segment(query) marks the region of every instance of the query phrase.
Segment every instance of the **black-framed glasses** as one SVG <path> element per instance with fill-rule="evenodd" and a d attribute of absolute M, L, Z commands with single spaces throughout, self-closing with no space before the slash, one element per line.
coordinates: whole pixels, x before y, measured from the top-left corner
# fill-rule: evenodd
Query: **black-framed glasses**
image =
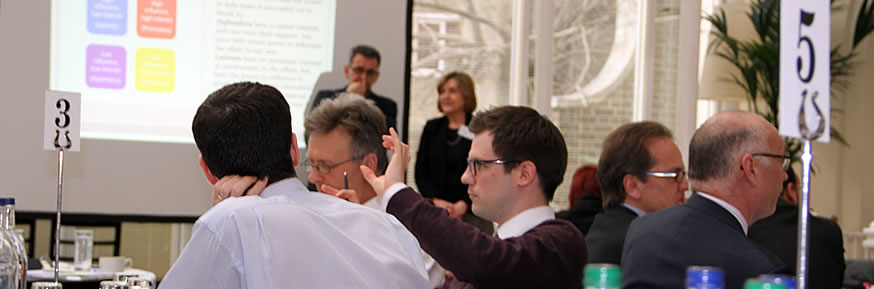
<path fill-rule="evenodd" d="M 329 164 L 322 162 L 313 162 L 307 159 L 303 164 L 308 172 L 314 170 L 319 173 L 323 174 L 327 174 L 331 172 L 335 168 L 345 163 L 352 161 L 356 161 L 362 158 L 359 157 L 357 158 L 353 158 L 343 161 L 331 164 Z"/>
<path fill-rule="evenodd" d="M 478 171 L 479 170 L 485 167 L 486 164 L 499 164 L 503 165 L 508 164 L 519 163 L 522 161 L 514 160 L 503 160 L 499 159 L 487 160 L 474 160 L 468 159 L 467 164 L 472 176 L 476 176 Z"/>
<path fill-rule="evenodd" d="M 356 75 L 367 74 L 367 76 L 372 78 L 377 76 L 379 73 L 379 71 L 375 69 L 365 69 L 362 67 L 352 67 L 351 69 Z"/>
<path fill-rule="evenodd" d="M 791 162 L 791 156 L 786 155 L 782 155 L 767 153 L 763 153 L 759 152 L 761 153 L 751 153 L 752 156 L 762 156 L 782 159 L 782 167 L 785 171 L 790 166 Z"/>
<path fill-rule="evenodd" d="M 676 182 L 678 183 L 682 183 L 686 175 L 686 171 L 684 170 L 676 170 L 678 171 L 666 172 L 647 172 L 645 173 L 646 175 L 655 177 L 660 178 L 668 178 L 672 179 Z"/>

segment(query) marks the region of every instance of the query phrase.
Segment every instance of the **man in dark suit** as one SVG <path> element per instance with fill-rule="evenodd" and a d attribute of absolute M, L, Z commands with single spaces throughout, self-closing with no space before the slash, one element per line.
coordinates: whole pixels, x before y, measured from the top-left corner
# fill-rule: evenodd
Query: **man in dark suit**
<path fill-rule="evenodd" d="M 384 137 L 383 144 L 394 152 L 384 176 L 376 177 L 368 168 L 362 167 L 365 176 L 377 192 L 383 195 L 383 207 L 405 225 L 418 239 L 422 248 L 455 276 L 446 279 L 443 288 L 582 288 L 582 271 L 586 261 L 586 246 L 582 234 L 568 221 L 555 219 L 553 211 L 548 205 L 563 177 L 567 161 L 567 148 L 561 133 L 553 123 L 532 109 L 525 107 L 502 106 L 477 114 L 470 123 L 470 130 L 475 134 L 468 157 L 468 167 L 461 180 L 468 185 L 472 211 L 483 218 L 498 223 L 497 236 L 491 236 L 483 233 L 473 226 L 449 216 L 446 210 L 436 207 L 432 203 L 402 183 L 409 160 L 408 148 L 391 128 L 391 137 Z"/>
<path fill-rule="evenodd" d="M 772 273 L 788 273 L 788 268 L 773 255 L 747 238 L 746 233 L 749 225 L 773 213 L 786 176 L 784 169 L 788 164 L 785 146 L 775 127 L 759 116 L 748 112 L 723 112 L 709 119 L 696 131 L 690 143 L 689 180 L 694 193 L 683 205 L 671 207 L 639 218 L 633 221 L 627 233 L 622 258 L 623 288 L 685 288 L 686 267 L 699 265 L 720 267 L 724 272 L 725 288 L 742 288 L 746 279 Z"/>
<path fill-rule="evenodd" d="M 688 186 L 685 176 L 685 168 L 680 151 L 673 141 L 671 132 L 661 124 L 649 121 L 625 124 L 612 132 L 604 140 L 599 165 L 598 176 L 602 189 L 604 211 L 596 216 L 585 238 L 589 249 L 589 263 L 603 263 L 620 264 L 625 236 L 631 222 L 637 217 L 682 203 Z"/>
<path fill-rule="evenodd" d="M 798 181 L 797 176 L 790 166 L 787 170 L 788 178 L 784 183 L 784 190 L 777 204 L 776 212 L 771 216 L 757 222 L 750 227 L 749 234 L 750 239 L 772 252 L 793 271 L 796 267 L 797 254 L 798 198 Z M 845 265 L 842 232 L 837 223 L 827 219 L 810 215 L 808 225 L 809 231 L 808 288 L 842 288 L 843 280 Z"/>
<path fill-rule="evenodd" d="M 344 66 L 344 73 L 348 83 L 345 87 L 332 90 L 322 90 L 317 93 L 310 102 L 306 114 L 307 115 L 325 99 L 334 98 L 342 92 L 355 93 L 373 101 L 376 105 L 384 114 L 387 128 L 396 127 L 397 111 L 397 104 L 392 100 L 383 96 L 378 95 L 371 90 L 372 85 L 376 82 L 380 75 L 379 68 L 381 60 L 380 54 L 375 48 L 365 45 L 354 46 L 351 52 L 349 64 Z"/>

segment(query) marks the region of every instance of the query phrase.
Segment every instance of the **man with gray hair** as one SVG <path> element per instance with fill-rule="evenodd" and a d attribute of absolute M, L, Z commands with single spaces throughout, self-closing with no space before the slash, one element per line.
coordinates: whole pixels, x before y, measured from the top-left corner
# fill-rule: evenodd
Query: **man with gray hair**
<path fill-rule="evenodd" d="M 316 186 L 318 191 L 327 194 L 382 211 L 381 200 L 372 187 L 362 176 L 360 165 L 381 173 L 387 164 L 386 151 L 382 144 L 382 132 L 386 131 L 384 116 L 372 102 L 359 95 L 351 93 L 341 93 L 335 98 L 325 99 L 304 121 L 305 133 L 309 135 L 305 165 L 308 171 L 308 181 Z M 240 177 L 245 180 L 229 179 L 224 188 L 216 188 L 217 198 L 243 195 L 242 190 L 232 188 L 248 188 L 255 179 L 254 177 Z M 431 287 L 436 287 L 443 283 L 444 269 L 432 258 L 420 250 L 425 267 L 427 271 Z M 246 195 L 258 195 L 260 186 L 255 185 Z M 365 231 L 372 228 L 360 228 Z"/>
<path fill-rule="evenodd" d="M 749 225 L 773 213 L 786 176 L 784 168 L 788 163 L 785 146 L 775 127 L 759 116 L 748 112 L 724 112 L 710 118 L 695 132 L 690 144 L 689 181 L 694 193 L 684 204 L 649 214 L 633 221 L 626 236 L 622 258 L 623 288 L 685 288 L 686 269 L 690 266 L 716 266 L 724 271 L 725 288 L 742 288 L 745 280 L 763 274 L 788 272 L 786 266 L 775 257 L 752 242 L 746 235 Z"/>
<path fill-rule="evenodd" d="M 343 93 L 336 98 L 324 100 L 304 121 L 305 133 L 309 136 L 306 154 L 307 158 L 305 165 L 309 171 L 308 180 L 321 192 L 331 194 L 358 203 L 371 205 L 378 208 L 378 203 L 373 198 L 377 195 L 362 176 L 359 166 L 366 166 L 376 171 L 382 171 L 387 163 L 385 148 L 382 145 L 382 133 L 387 130 L 383 115 L 378 108 L 359 95 Z"/>

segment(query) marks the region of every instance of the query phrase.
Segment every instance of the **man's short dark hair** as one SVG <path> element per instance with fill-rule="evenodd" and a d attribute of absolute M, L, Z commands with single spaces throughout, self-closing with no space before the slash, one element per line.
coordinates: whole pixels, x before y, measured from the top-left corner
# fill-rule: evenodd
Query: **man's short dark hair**
<path fill-rule="evenodd" d="M 470 131 L 476 134 L 490 131 L 493 135 L 493 143 L 492 147 L 496 155 L 503 160 L 530 161 L 534 163 L 543 193 L 547 201 L 552 201 L 556 189 L 563 179 L 567 164 L 567 149 L 565 141 L 559 129 L 549 120 L 531 108 L 516 106 L 501 106 L 484 111 L 475 115 L 470 124 Z M 509 172 L 516 167 L 517 163 L 504 164 L 505 172 Z"/>
<path fill-rule="evenodd" d="M 218 178 L 231 174 L 255 176 L 259 178 L 267 176 L 270 183 L 295 176 L 293 163 L 290 153 L 292 132 L 289 106 L 282 94 L 275 87 L 251 82 L 239 82 L 227 85 L 209 95 L 198 109 L 192 124 L 192 130 L 196 144 L 212 174 Z"/>
<path fill-rule="evenodd" d="M 646 174 L 655 164 L 655 159 L 647 147 L 647 142 L 654 138 L 662 137 L 672 139 L 672 134 L 668 128 L 656 122 L 647 121 L 623 124 L 607 136 L 603 142 L 601 154 L 598 165 L 598 179 L 601 186 L 603 204 L 604 208 L 611 208 L 621 205 L 625 200 L 627 194 L 623 182 L 625 175 L 630 174 L 646 182 L 647 178 Z"/>
<path fill-rule="evenodd" d="M 304 124 L 307 136 L 314 132 L 327 132 L 339 127 L 344 129 L 350 135 L 351 141 L 348 148 L 353 158 L 360 159 L 370 153 L 374 153 L 377 157 L 377 172 L 383 172 L 388 162 L 385 148 L 382 145 L 382 134 L 387 131 L 384 115 L 374 102 L 356 94 L 342 93 L 333 99 L 326 99 L 316 108 L 310 114 L 305 120 Z"/>
<path fill-rule="evenodd" d="M 350 54 L 349 63 L 351 64 L 354 58 L 354 56 L 359 54 L 367 58 L 372 59 L 376 59 L 378 64 L 381 64 L 381 60 L 380 53 L 374 48 L 370 46 L 366 45 L 358 45 L 353 47 Z"/>

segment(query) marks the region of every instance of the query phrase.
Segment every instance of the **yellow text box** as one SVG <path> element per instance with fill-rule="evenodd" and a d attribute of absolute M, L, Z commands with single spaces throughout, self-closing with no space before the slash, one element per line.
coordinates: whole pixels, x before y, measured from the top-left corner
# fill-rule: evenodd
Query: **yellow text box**
<path fill-rule="evenodd" d="M 160 92 L 173 92 L 175 81 L 175 53 L 171 50 L 167 49 L 147 48 L 139 48 L 136 52 L 136 76 L 135 80 L 136 88 L 141 91 Z"/>

